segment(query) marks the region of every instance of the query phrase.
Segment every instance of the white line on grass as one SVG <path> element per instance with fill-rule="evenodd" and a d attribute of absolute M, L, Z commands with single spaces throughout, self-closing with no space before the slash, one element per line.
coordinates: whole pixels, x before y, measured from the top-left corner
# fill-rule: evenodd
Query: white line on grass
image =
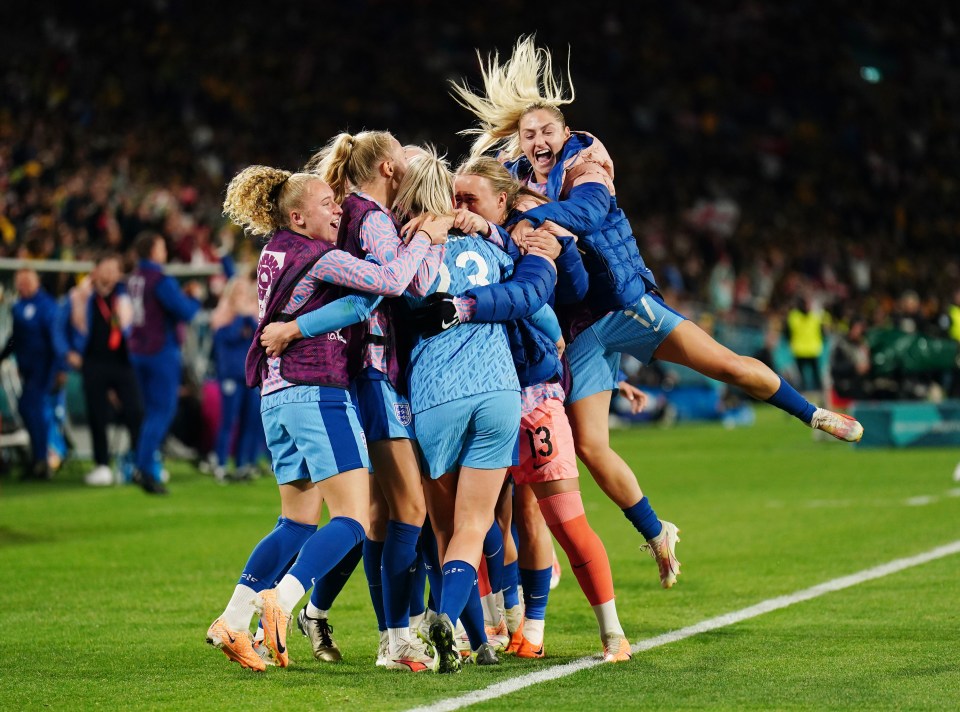
<path fill-rule="evenodd" d="M 634 654 L 721 628 L 830 593 L 838 591 L 955 554 L 960 553 L 959 540 L 911 557 L 897 559 L 887 563 L 786 595 L 769 599 L 743 609 L 735 611 L 635 643 L 631 648 Z M 410 712 L 451 712 L 474 704 L 499 698 L 533 685 L 567 676 L 603 664 L 599 657 L 591 656 L 503 681 L 478 690 L 410 710 Z"/>

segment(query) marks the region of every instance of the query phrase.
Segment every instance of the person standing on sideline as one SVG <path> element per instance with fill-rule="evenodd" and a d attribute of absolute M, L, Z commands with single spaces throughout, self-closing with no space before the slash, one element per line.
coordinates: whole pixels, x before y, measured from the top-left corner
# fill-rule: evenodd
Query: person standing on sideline
<path fill-rule="evenodd" d="M 90 427 L 95 467 L 83 480 L 90 486 L 108 486 L 115 482 L 110 466 L 107 430 L 110 419 L 109 391 L 113 392 L 121 407 L 119 414 L 129 434 L 131 451 L 135 449 L 143 417 L 141 396 L 130 358 L 127 342 L 133 322 L 133 308 L 123 278 L 122 262 L 119 254 L 107 251 L 98 256 L 89 280 L 70 291 L 72 333 L 75 337 L 72 350 L 68 353 L 68 362 L 81 372 L 88 423 Z"/>
<path fill-rule="evenodd" d="M 801 381 L 801 389 L 806 392 L 822 390 L 820 360 L 824 347 L 824 314 L 822 310 L 814 307 L 809 296 L 798 300 L 797 304 L 788 312 L 786 324 L 789 347 L 797 366 Z"/>
<path fill-rule="evenodd" d="M 47 459 L 48 443 L 54 399 L 66 383 L 66 341 L 58 318 L 60 309 L 55 299 L 41 286 L 38 273 L 31 269 L 22 269 L 15 272 L 14 285 L 19 297 L 12 310 L 12 334 L 0 355 L 0 361 L 13 354 L 16 358 L 22 386 L 19 404 L 19 412 L 30 437 L 32 461 L 26 477 L 40 479 L 50 479 L 50 470 Z"/>
<path fill-rule="evenodd" d="M 161 234 L 147 231 L 138 235 L 134 247 L 139 260 L 137 268 L 128 280 L 128 288 L 133 308 L 133 326 L 128 344 L 132 363 L 143 399 L 146 414 L 137 441 L 134 478 L 148 494 L 166 494 L 167 490 L 155 470 L 154 453 L 159 450 L 176 413 L 181 375 L 181 354 L 177 328 L 180 323 L 191 321 L 200 308 L 198 297 L 199 285 L 191 282 L 183 292 L 175 279 L 163 274 L 162 266 L 167 260 L 167 246 Z"/>

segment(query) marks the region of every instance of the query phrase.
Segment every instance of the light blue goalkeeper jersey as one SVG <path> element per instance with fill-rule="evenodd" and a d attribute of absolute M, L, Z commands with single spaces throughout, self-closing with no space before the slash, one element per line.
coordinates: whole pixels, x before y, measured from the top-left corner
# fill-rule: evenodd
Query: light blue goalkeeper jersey
<path fill-rule="evenodd" d="M 413 348 L 410 361 L 409 384 L 411 406 L 414 414 L 453 400 L 494 391 L 519 391 L 520 387 L 503 324 L 467 323 L 426 339 L 419 339 Z M 438 277 L 429 290 L 430 294 L 439 291 L 458 295 L 475 286 L 501 282 L 509 278 L 515 268 L 512 259 L 500 248 L 479 236 L 450 234 Z M 421 299 L 407 297 L 412 308 L 416 309 Z"/>

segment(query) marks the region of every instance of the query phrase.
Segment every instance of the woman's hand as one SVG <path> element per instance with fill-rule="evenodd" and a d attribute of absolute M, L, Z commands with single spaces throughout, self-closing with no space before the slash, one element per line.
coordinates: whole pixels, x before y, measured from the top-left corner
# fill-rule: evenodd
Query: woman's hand
<path fill-rule="evenodd" d="M 562 336 L 556 343 L 558 353 L 558 357 L 562 357 L 565 350 L 565 341 Z"/>
<path fill-rule="evenodd" d="M 447 241 L 447 237 L 453 225 L 454 220 L 453 216 L 445 216 L 441 217 L 429 217 L 423 222 L 417 232 L 426 234 L 430 240 L 432 245 L 439 245 L 443 244 Z"/>
<path fill-rule="evenodd" d="M 280 357 L 292 342 L 303 337 L 296 320 L 288 322 L 276 322 L 268 324 L 261 333 L 260 342 L 264 348 L 268 357 Z"/>
<path fill-rule="evenodd" d="M 527 235 L 525 249 L 528 253 L 536 250 L 536 254 L 547 254 L 553 261 L 558 258 L 562 250 L 562 245 L 553 235 L 546 231 L 537 229 L 531 232 Z"/>
<path fill-rule="evenodd" d="M 516 245 L 522 250 L 526 250 L 526 238 L 534 229 L 529 220 L 521 220 L 510 228 L 510 235 Z"/>
<path fill-rule="evenodd" d="M 627 399 L 630 403 L 631 412 L 635 415 L 643 410 L 647 404 L 648 398 L 647 394 L 625 381 L 620 381 L 618 385 L 620 395 Z"/>
<path fill-rule="evenodd" d="M 454 211 L 454 219 L 452 227 L 466 234 L 479 234 L 485 237 L 489 236 L 490 228 L 489 223 L 479 215 L 463 208 L 459 208 Z"/>

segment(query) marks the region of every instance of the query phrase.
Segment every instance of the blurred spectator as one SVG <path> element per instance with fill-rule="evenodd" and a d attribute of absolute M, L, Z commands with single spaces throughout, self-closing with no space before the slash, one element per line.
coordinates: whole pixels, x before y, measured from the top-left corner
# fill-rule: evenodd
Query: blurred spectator
<path fill-rule="evenodd" d="M 801 391 L 818 391 L 822 389 L 822 381 L 820 371 L 820 360 L 824 347 L 824 314 L 822 310 L 814 307 L 810 297 L 797 300 L 796 306 L 788 312 L 786 323 L 786 333 L 790 348 L 801 377 Z"/>
<path fill-rule="evenodd" d="M 161 481 L 155 454 L 159 451 L 176 413 L 181 377 L 181 358 L 178 326 L 193 319 L 200 307 L 198 284 L 190 283 L 183 292 L 175 279 L 163 274 L 161 266 L 167 262 L 167 248 L 163 237 L 156 232 L 146 231 L 136 238 L 135 249 L 140 259 L 137 268 L 128 280 L 128 288 L 133 308 L 133 325 L 128 344 L 132 363 L 139 384 L 145 410 L 145 416 L 138 438 L 135 461 L 136 478 L 148 494 L 167 494 L 167 489 Z"/>
<path fill-rule="evenodd" d="M 68 356 L 73 366 L 81 370 L 88 423 L 90 427 L 95 468 L 85 476 L 86 485 L 101 486 L 113 484 L 114 478 L 110 465 L 107 431 L 114 403 L 118 406 L 117 411 L 129 434 L 131 449 L 135 451 L 143 417 L 143 410 L 140 393 L 128 352 L 127 339 L 133 322 L 133 309 L 122 278 L 123 274 L 120 256 L 114 252 L 104 252 L 98 258 L 90 277 L 71 291 L 71 324 L 76 335 L 72 350 Z"/>
<path fill-rule="evenodd" d="M 856 318 L 850 323 L 848 332 L 838 338 L 831 353 L 830 370 L 834 388 L 841 398 L 855 400 L 869 398 L 873 390 L 869 383 L 869 377 L 871 369 L 871 349 L 866 339 L 866 321 L 861 318 Z"/>
<path fill-rule="evenodd" d="M 229 476 L 233 479 L 245 479 L 251 476 L 256 459 L 265 447 L 265 440 L 260 413 L 259 389 L 246 387 L 245 362 L 258 321 L 257 285 L 247 276 L 236 276 L 228 283 L 218 306 L 211 316 L 211 328 L 213 332 L 213 355 L 221 398 L 220 421 L 215 447 L 217 462 L 214 468 L 215 479 L 222 481 Z M 229 474 L 227 468 L 231 452 L 234 457 L 235 471 Z"/>
<path fill-rule="evenodd" d="M 19 404 L 19 411 L 30 438 L 32 461 L 26 476 L 39 479 L 49 479 L 48 446 L 56 400 L 66 383 L 66 346 L 61 310 L 56 301 L 41 285 L 37 272 L 31 269 L 21 269 L 15 273 L 15 287 L 19 297 L 13 308 L 13 325 L 12 334 L 0 355 L 0 361 L 15 354 L 22 386 Z"/>

